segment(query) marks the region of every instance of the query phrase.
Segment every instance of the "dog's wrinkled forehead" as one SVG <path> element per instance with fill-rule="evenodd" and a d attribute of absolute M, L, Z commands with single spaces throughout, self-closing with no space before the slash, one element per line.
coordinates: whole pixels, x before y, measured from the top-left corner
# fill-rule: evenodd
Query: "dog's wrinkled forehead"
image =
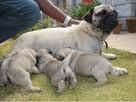
<path fill-rule="evenodd" d="M 98 6 L 97 6 L 92 9 L 90 9 L 90 11 L 85 14 L 85 15 L 81 18 L 87 22 L 92 24 L 94 19 L 95 16 L 95 19 L 99 20 L 100 19 L 96 17 L 101 17 L 101 18 L 108 13 L 113 12 L 115 11 L 112 6 L 108 5 L 100 5 Z"/>
<path fill-rule="evenodd" d="M 98 5 L 100 6 L 96 6 L 93 10 L 92 8 L 88 13 L 83 16 L 83 19 L 87 22 L 91 24 L 97 29 L 98 29 L 102 32 L 107 34 L 111 34 L 109 33 L 115 28 L 118 23 L 118 14 L 116 10 L 114 10 L 112 6 L 108 5 Z"/>
<path fill-rule="evenodd" d="M 103 11 L 103 10 L 107 10 L 105 11 L 110 12 L 114 10 L 112 6 L 108 5 L 98 5 L 100 6 L 96 6 L 94 9 L 94 13 L 96 13 L 96 14 Z"/>

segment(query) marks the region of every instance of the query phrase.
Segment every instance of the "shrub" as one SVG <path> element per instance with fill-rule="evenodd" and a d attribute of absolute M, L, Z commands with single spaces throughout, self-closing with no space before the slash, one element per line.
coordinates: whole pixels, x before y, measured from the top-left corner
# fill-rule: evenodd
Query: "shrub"
<path fill-rule="evenodd" d="M 96 6 L 100 5 L 100 2 L 97 0 L 95 0 L 95 1 L 89 4 L 82 3 L 77 6 L 73 7 L 70 11 L 70 13 L 71 17 L 77 19 L 81 19 L 83 15 L 87 13 L 88 11 Z"/>

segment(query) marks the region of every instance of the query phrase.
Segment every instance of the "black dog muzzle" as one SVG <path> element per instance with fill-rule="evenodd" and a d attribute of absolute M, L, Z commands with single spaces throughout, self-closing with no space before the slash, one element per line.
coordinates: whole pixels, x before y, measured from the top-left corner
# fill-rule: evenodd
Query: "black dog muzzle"
<path fill-rule="evenodd" d="M 116 11 L 115 10 L 111 12 L 109 12 L 103 16 L 101 20 L 100 21 L 100 25 L 99 23 L 98 28 L 100 28 L 103 32 L 104 33 L 108 33 L 108 34 L 117 26 L 118 22 L 117 17 L 118 19 L 118 15 Z"/>

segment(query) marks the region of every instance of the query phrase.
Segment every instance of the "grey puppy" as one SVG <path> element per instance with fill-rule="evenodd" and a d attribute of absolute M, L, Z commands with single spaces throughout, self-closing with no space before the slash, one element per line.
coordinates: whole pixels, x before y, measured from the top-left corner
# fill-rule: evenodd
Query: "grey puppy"
<path fill-rule="evenodd" d="M 48 77 L 50 78 L 51 82 L 52 85 L 57 88 L 57 92 L 60 93 L 64 90 L 65 86 L 65 81 L 68 81 L 69 85 L 70 88 L 74 88 L 77 82 L 77 80 L 73 72 L 72 72 L 70 68 L 66 63 L 62 62 L 59 61 L 50 54 L 49 54 L 47 49 L 41 49 L 37 51 L 37 55 L 38 63 L 37 65 L 40 71 L 47 74 Z"/>
<path fill-rule="evenodd" d="M 12 84 L 18 85 L 29 91 L 40 92 L 41 90 L 40 88 L 36 87 L 35 88 L 32 84 L 32 82 L 30 78 L 30 73 L 40 73 L 40 71 L 35 67 L 36 61 L 36 52 L 34 50 L 30 49 L 22 49 L 24 50 L 19 50 L 15 52 L 11 53 L 9 54 L 11 55 L 7 55 L 2 62 L 0 70 L 0 85 L 8 84 L 9 80 Z"/>
<path fill-rule="evenodd" d="M 80 75 L 87 76 L 92 76 L 97 80 L 96 85 L 96 86 L 100 86 L 104 84 L 107 80 L 106 75 L 110 73 L 115 76 L 123 75 L 128 73 L 127 69 L 123 68 L 115 67 L 113 67 L 111 63 L 105 58 L 104 57 L 97 54 L 93 54 L 81 52 L 79 51 L 73 50 L 69 48 L 65 48 L 61 49 L 56 53 L 56 57 L 57 59 L 61 59 L 61 61 L 63 57 L 66 58 L 67 58 L 67 60 L 64 60 L 70 62 L 69 65 L 73 72 Z M 68 60 L 67 56 L 69 55 L 69 53 L 71 54 L 72 51 L 72 55 L 71 59 L 70 56 Z"/>

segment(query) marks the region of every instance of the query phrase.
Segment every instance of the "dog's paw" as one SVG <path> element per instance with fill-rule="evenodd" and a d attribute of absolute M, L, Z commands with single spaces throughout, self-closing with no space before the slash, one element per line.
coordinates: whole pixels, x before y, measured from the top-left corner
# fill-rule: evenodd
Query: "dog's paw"
<path fill-rule="evenodd" d="M 77 83 L 77 79 L 75 79 L 71 82 L 70 82 L 68 87 L 69 89 L 73 89 L 76 85 Z"/>
<path fill-rule="evenodd" d="M 32 92 L 38 92 L 38 93 L 42 91 L 39 87 L 36 87 L 32 86 L 31 89 L 27 89 Z"/>
<path fill-rule="evenodd" d="M 73 89 L 76 85 L 75 84 L 73 85 L 69 85 L 69 89 Z"/>
<path fill-rule="evenodd" d="M 56 92 L 59 93 L 63 92 L 65 88 L 65 84 L 64 80 L 62 80 L 58 83 L 58 87 Z"/>
<path fill-rule="evenodd" d="M 105 83 L 96 82 L 93 86 L 97 88 L 103 86 L 104 84 Z"/>
<path fill-rule="evenodd" d="M 117 55 L 113 54 L 103 53 L 101 54 L 106 58 L 110 60 L 118 58 L 117 57 Z"/>
<path fill-rule="evenodd" d="M 58 93 L 62 93 L 64 91 L 60 89 L 59 89 L 55 91 Z"/>
<path fill-rule="evenodd" d="M 7 84 L 0 84 L 1 87 L 7 86 Z"/>
<path fill-rule="evenodd" d="M 62 93 L 64 90 L 64 88 L 59 88 L 55 91 L 58 93 Z"/>
<path fill-rule="evenodd" d="M 95 83 L 95 87 L 100 87 L 104 85 L 107 81 L 107 78 L 106 78 L 99 80 Z"/>
<path fill-rule="evenodd" d="M 117 76 L 121 75 L 125 75 L 129 73 L 128 72 L 127 69 L 124 68 L 114 67 L 112 73 L 112 75 Z"/>

